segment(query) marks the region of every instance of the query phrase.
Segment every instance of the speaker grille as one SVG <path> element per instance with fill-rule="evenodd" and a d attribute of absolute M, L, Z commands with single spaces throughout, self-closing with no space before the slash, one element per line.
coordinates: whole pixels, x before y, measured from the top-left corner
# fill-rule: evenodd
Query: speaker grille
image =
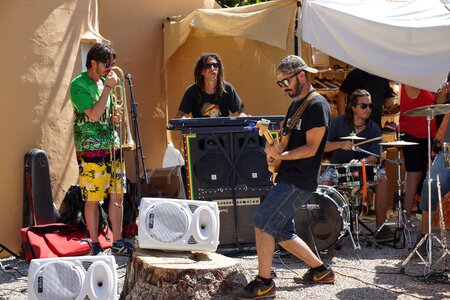
<path fill-rule="evenodd" d="M 82 287 L 82 277 L 75 265 L 64 262 L 58 262 L 49 264 L 40 270 L 34 283 L 35 292 L 39 299 L 46 300 L 51 300 L 74 299 L 78 297 Z"/>
<path fill-rule="evenodd" d="M 159 242 L 170 243 L 180 240 L 187 231 L 189 227 L 189 219 L 187 214 L 183 210 L 181 206 L 168 202 L 166 203 L 156 203 L 148 212 L 146 218 L 147 229 L 150 235 Z"/>
<path fill-rule="evenodd" d="M 237 164 L 237 171 L 240 177 L 246 184 L 253 185 L 266 185 L 270 184 L 270 177 L 271 175 L 267 168 L 266 157 L 265 153 L 257 150 L 250 150 L 245 153 L 241 155 Z"/>
<path fill-rule="evenodd" d="M 231 169 L 229 164 L 224 156 L 218 153 L 208 153 L 203 156 L 195 163 L 194 170 L 196 176 L 202 184 L 204 184 L 209 187 L 217 187 L 227 185 L 223 183 L 227 183 L 231 175 Z"/>

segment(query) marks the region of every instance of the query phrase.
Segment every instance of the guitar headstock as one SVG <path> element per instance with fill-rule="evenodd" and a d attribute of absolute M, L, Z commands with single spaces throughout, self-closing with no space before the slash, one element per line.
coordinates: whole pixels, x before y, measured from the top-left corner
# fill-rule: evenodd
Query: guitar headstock
<path fill-rule="evenodd" d="M 265 119 L 262 119 L 256 123 L 255 127 L 258 128 L 259 135 L 262 136 L 264 135 L 264 133 L 268 132 L 270 133 L 269 129 L 270 121 Z"/>

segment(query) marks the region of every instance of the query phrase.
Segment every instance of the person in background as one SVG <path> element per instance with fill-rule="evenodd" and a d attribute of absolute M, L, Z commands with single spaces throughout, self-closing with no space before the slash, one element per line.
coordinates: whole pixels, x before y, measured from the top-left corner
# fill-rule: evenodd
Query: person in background
<path fill-rule="evenodd" d="M 330 163 L 335 164 L 358 163 L 363 161 L 367 164 L 377 164 L 379 161 L 380 152 L 379 139 L 359 146 L 364 150 L 376 155 L 371 155 L 367 153 L 354 151 L 352 140 L 344 140 L 340 138 L 354 134 L 367 140 L 379 137 L 381 137 L 381 131 L 379 127 L 370 117 L 373 106 L 370 95 L 367 90 L 357 89 L 349 96 L 345 115 L 335 117 L 331 122 L 329 128 L 325 152 L 331 152 Z M 379 229 L 386 219 L 388 195 L 388 184 L 386 175 L 383 168 L 378 168 L 376 176 L 378 179 L 375 189 L 376 225 Z M 323 173 L 320 178 L 320 182 L 325 185 L 336 185 L 338 182 L 338 175 L 335 167 L 329 167 Z M 394 233 L 387 226 L 383 226 L 375 235 L 376 242 L 385 242 L 394 240 Z"/>
<path fill-rule="evenodd" d="M 348 74 L 340 86 L 336 101 L 338 113 L 338 115 L 344 115 L 346 109 L 347 97 L 353 93 L 357 89 L 364 89 L 370 93 L 373 106 L 371 117 L 374 122 L 382 129 L 381 118 L 383 109 L 383 105 L 390 106 L 386 103 L 390 103 L 394 95 L 390 87 L 388 80 L 372 74 L 357 68 L 355 68 Z"/>
<path fill-rule="evenodd" d="M 279 245 L 310 266 L 309 270 L 301 277 L 294 277 L 295 283 L 312 284 L 330 284 L 335 282 L 335 276 L 333 270 L 319 259 L 302 239 L 296 235 L 294 217 L 297 209 L 306 204 L 318 185 L 318 176 L 327 136 L 327 129 L 331 113 L 330 106 L 324 97 L 315 92 L 308 77 L 310 73 L 317 73 L 316 69 L 308 67 L 300 57 L 293 55 L 289 55 L 282 60 L 276 70 L 277 83 L 284 93 L 288 94 L 293 99 L 287 113 L 283 127 L 284 139 L 289 134 L 289 141 L 285 149 L 280 145 L 266 143 L 265 150 L 269 166 L 273 166 L 276 159 L 282 161 L 276 177 L 276 184 L 258 207 L 251 222 L 255 227 L 255 235 L 258 260 L 258 275 L 241 290 L 235 294 L 235 299 L 259 299 L 273 297 L 277 294 L 275 283 L 270 274 L 275 246 L 276 239 Z M 298 109 L 304 104 L 305 109 L 301 115 Z"/>
<path fill-rule="evenodd" d="M 243 102 L 232 85 L 224 80 L 224 68 L 220 56 L 215 53 L 204 53 L 198 58 L 194 71 L 194 75 L 195 83 L 190 85 L 185 92 L 180 104 L 178 111 L 175 117 L 178 119 L 190 115 L 194 118 L 205 117 L 224 117 L 229 116 L 230 112 L 238 114 L 240 116 L 246 116 Z"/>
<path fill-rule="evenodd" d="M 404 207 L 408 228 L 414 225 L 411 218 L 411 213 L 416 193 L 420 195 L 421 189 L 421 184 L 426 173 L 428 162 L 428 129 L 426 117 L 408 117 L 403 115 L 403 113 L 412 109 L 433 104 L 435 100 L 435 95 L 429 91 L 423 90 L 403 84 L 401 84 L 400 97 L 400 115 L 399 119 L 400 133 L 400 139 L 404 141 L 413 142 L 418 144 L 402 147 L 405 169 L 405 187 L 404 185 L 405 197 Z M 434 117 L 430 124 L 431 141 L 435 136 L 436 132 L 436 121 Z"/>
<path fill-rule="evenodd" d="M 438 152 L 431 166 L 431 174 L 427 172 L 427 176 L 423 182 L 421 197 L 419 205 L 422 212 L 422 222 L 421 235 L 423 236 L 429 232 L 428 214 L 432 211 L 436 211 L 438 202 L 437 176 L 439 176 L 441 196 L 444 197 L 450 190 L 450 167 L 446 167 L 446 164 L 449 165 L 450 153 L 449 154 L 450 149 L 442 147 Z M 446 82 L 438 89 L 435 100 L 437 104 L 450 104 L 450 71 L 449 73 Z M 450 126 L 448 126 L 448 119 L 449 113 L 447 113 L 437 132 L 436 136 L 439 136 L 441 131 L 443 132 L 443 142 L 447 143 L 447 145 L 450 145 Z M 431 177 L 431 197 L 429 200 L 428 178 Z M 426 247 L 427 243 L 422 243 L 423 249 L 421 254 L 425 254 Z M 431 208 L 429 208 L 428 202 L 430 200 L 431 204 Z"/>
<path fill-rule="evenodd" d="M 123 112 L 114 108 L 110 94 L 111 90 L 115 87 L 118 81 L 117 75 L 111 69 L 115 63 L 116 57 L 115 51 L 109 46 L 103 43 L 98 43 L 91 47 L 87 55 L 86 62 L 87 71 L 83 71 L 80 75 L 72 80 L 70 88 L 70 95 L 74 110 L 74 139 L 80 175 L 80 185 L 82 196 L 85 201 L 85 215 L 89 236 L 92 242 L 91 255 L 103 255 L 103 250 L 98 242 L 99 214 L 99 201 L 104 201 L 108 192 L 110 196 L 110 202 L 108 212 L 113 234 L 113 244 L 110 251 L 114 254 L 129 255 L 134 251 L 134 247 L 128 242 L 122 239 L 123 203 L 123 195 L 125 191 L 125 162 L 120 160 L 121 156 L 119 152 L 120 144 L 119 138 L 114 126 L 118 125 L 120 116 Z"/>

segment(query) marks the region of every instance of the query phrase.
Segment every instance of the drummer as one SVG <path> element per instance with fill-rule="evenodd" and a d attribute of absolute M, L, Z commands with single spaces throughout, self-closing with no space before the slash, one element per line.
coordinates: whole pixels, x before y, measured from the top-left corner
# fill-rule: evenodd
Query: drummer
<path fill-rule="evenodd" d="M 371 118 L 371 110 L 373 107 L 370 94 L 365 90 L 361 89 L 356 89 L 348 98 L 345 114 L 338 116 L 331 121 L 328 132 L 328 136 L 325 148 L 325 152 L 331 152 L 330 163 L 334 164 L 360 163 L 363 161 L 367 164 L 377 164 L 379 161 L 380 151 L 379 140 L 381 136 L 381 129 Z M 376 176 L 379 180 L 375 188 L 376 224 L 378 229 L 386 219 L 387 207 L 388 185 L 386 175 L 384 169 L 378 168 Z M 328 167 L 321 176 L 320 181 L 322 185 L 336 185 L 338 182 L 337 170 L 333 167 Z M 387 242 L 394 240 L 394 233 L 387 226 L 383 226 L 375 235 L 376 242 Z M 364 140 L 369 140 L 371 139 L 377 139 L 371 142 L 363 143 L 358 147 L 364 151 L 356 151 L 355 145 Z M 351 139 L 342 139 L 344 136 Z"/>

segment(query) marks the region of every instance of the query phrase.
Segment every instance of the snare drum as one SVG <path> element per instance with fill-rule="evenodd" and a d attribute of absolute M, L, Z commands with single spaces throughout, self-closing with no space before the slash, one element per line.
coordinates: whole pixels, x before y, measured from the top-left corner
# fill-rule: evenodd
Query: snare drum
<path fill-rule="evenodd" d="M 319 185 L 317 189 L 310 198 L 306 208 L 298 209 L 295 221 L 297 234 L 310 248 L 314 250 L 314 243 L 319 251 L 327 250 L 332 247 L 344 234 L 345 230 L 349 228 L 350 220 L 350 211 L 347 203 L 341 194 L 334 188 L 327 186 Z M 311 205 L 311 209 L 307 208 Z"/>
<path fill-rule="evenodd" d="M 359 188 L 363 186 L 363 171 L 361 163 L 349 163 L 336 167 L 336 169 L 338 180 L 337 186 L 341 189 L 348 189 Z M 378 168 L 376 164 L 365 164 L 366 178 L 367 186 L 371 187 L 375 186 L 378 182 L 377 173 Z"/>
<path fill-rule="evenodd" d="M 443 145 L 443 149 L 442 149 L 444 156 L 444 163 L 446 168 L 449 169 L 450 169 L 450 143 L 448 142 L 444 142 Z"/>

